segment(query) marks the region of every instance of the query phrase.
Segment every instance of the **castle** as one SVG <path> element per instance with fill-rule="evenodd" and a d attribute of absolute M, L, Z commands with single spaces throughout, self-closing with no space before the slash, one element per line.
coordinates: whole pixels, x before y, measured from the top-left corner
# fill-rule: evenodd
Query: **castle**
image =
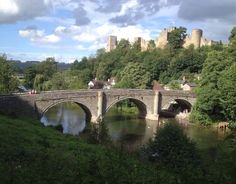
<path fill-rule="evenodd" d="M 212 40 L 209 40 L 203 37 L 203 31 L 200 29 L 193 29 L 191 35 L 187 35 L 185 39 L 183 44 L 183 48 L 186 48 L 192 44 L 194 47 L 195 48 L 199 48 L 203 46 L 209 46 L 219 42 L 217 42 Z M 160 48 L 162 49 L 166 47 L 168 43 L 168 37 L 169 33 L 178 28 L 174 27 L 172 27 L 167 29 L 166 28 L 162 30 L 158 38 L 156 38 L 155 42 L 156 48 Z M 108 39 L 106 51 L 109 52 L 117 47 L 117 36 L 109 36 Z M 141 48 L 141 51 L 145 51 L 148 49 L 149 41 L 147 41 L 140 37 L 136 37 L 134 40 L 134 41 L 139 43 Z"/>

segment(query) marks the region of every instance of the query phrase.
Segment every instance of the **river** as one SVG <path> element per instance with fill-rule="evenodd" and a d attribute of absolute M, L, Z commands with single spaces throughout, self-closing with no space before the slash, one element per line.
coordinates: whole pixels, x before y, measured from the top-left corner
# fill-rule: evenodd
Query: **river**
<path fill-rule="evenodd" d="M 111 108 L 104 118 L 104 122 L 108 129 L 109 134 L 112 140 L 117 143 L 121 142 L 129 148 L 134 149 L 139 147 L 145 144 L 149 139 L 153 137 L 157 129 L 163 126 L 166 122 L 170 121 L 174 121 L 180 124 L 187 136 L 197 143 L 198 147 L 203 149 L 213 147 L 227 135 L 227 131 L 222 129 L 210 128 L 199 126 L 195 124 L 190 124 L 182 120 L 169 119 L 161 118 L 157 121 L 150 121 L 138 118 L 137 115 L 121 112 L 115 108 Z M 62 126 L 62 132 L 74 135 L 78 135 L 82 133 L 85 128 L 87 124 L 85 120 L 85 113 L 77 104 L 68 102 L 56 105 L 47 111 L 41 119 L 41 122 L 46 126 Z"/>

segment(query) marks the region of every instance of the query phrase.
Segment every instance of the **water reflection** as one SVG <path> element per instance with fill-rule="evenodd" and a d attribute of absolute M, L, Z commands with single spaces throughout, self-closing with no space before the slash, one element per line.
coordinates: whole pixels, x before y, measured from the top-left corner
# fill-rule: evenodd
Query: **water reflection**
<path fill-rule="evenodd" d="M 86 123 L 85 118 L 85 114 L 81 108 L 76 104 L 74 103 L 68 102 L 66 103 L 62 103 L 55 106 L 49 109 L 44 115 L 41 119 L 41 122 L 46 126 L 62 126 L 62 129 L 63 133 L 66 133 L 74 135 L 78 135 L 85 129 Z"/>
<path fill-rule="evenodd" d="M 128 113 L 120 112 L 115 108 L 111 108 L 104 118 L 104 122 L 107 127 L 111 138 L 115 142 L 124 144 L 128 148 L 132 149 L 132 150 L 141 146 L 148 142 L 149 139 L 153 138 L 157 129 L 163 126 L 166 122 L 171 121 L 178 121 L 173 119 L 161 119 L 158 121 L 148 121 L 143 119 L 139 119 L 137 115 L 131 115 Z M 68 133 L 73 135 L 77 135 L 81 133 L 85 128 L 86 124 L 84 111 L 76 104 L 72 103 L 62 103 L 48 110 L 42 118 L 41 121 L 45 126 L 62 126 L 63 133 Z M 195 125 L 188 124 L 184 121 L 181 120 L 180 123 L 184 130 L 187 136 L 197 143 L 198 147 L 203 149 L 216 146 L 218 142 L 222 140 L 227 134 L 224 130 L 208 128 Z"/>

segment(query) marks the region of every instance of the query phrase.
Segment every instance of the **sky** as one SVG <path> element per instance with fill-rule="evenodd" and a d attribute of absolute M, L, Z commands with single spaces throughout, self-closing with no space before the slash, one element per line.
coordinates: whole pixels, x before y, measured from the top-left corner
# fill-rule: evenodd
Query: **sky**
<path fill-rule="evenodd" d="M 119 39 L 123 38 L 128 39 L 132 42 L 135 37 L 142 37 L 147 40 L 156 39 L 160 33 L 162 29 L 170 27 L 186 27 L 189 34 L 193 28 L 199 28 L 203 30 L 203 37 L 217 41 L 221 40 L 226 43 L 233 27 L 236 26 L 236 0 L 136 0 L 0 0 L 0 54 L 6 54 L 9 59 L 14 59 L 24 61 L 32 60 L 35 61 L 41 61 L 48 57 L 53 57 L 59 62 L 71 63 L 76 59 L 80 60 L 84 56 L 88 57 L 96 54 L 97 49 L 105 48 L 108 36 L 111 35 L 116 35 Z"/>

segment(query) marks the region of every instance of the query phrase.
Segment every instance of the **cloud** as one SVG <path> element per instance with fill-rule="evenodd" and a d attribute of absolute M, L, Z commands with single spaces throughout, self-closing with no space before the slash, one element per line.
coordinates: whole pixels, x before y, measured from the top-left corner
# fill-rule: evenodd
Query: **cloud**
<path fill-rule="evenodd" d="M 98 8 L 95 10 L 97 11 L 105 13 L 121 12 L 120 11 L 121 9 L 123 4 L 128 1 L 126 0 L 118 0 L 120 1 L 114 0 L 108 0 L 110 1 L 105 0 L 102 0 L 95 2 L 98 3 Z"/>
<path fill-rule="evenodd" d="M 81 26 L 89 24 L 91 22 L 89 18 L 87 17 L 87 13 L 83 7 L 79 7 L 74 10 L 74 14 L 76 21 L 76 25 L 80 25 Z"/>
<path fill-rule="evenodd" d="M 57 43 L 61 40 L 60 37 L 54 34 L 45 35 L 44 30 L 39 30 L 35 27 L 29 27 L 18 31 L 20 36 L 24 38 L 26 38 L 30 39 L 31 42 L 39 44 L 53 44 Z"/>
<path fill-rule="evenodd" d="M 193 0 L 182 0 L 178 14 L 180 18 L 191 21 L 203 21 L 209 19 L 216 19 L 233 22 L 235 23 L 236 19 L 236 4 L 235 0 L 226 0 L 222 1 L 216 0 L 206 0 L 208 1 L 202 0 L 197 0 L 199 1 Z"/>
<path fill-rule="evenodd" d="M 43 15 L 47 13 L 51 7 L 51 0 L 5 0 L 0 0 L 0 23 L 13 23 L 20 20 L 26 20 L 31 19 L 35 17 Z"/>

